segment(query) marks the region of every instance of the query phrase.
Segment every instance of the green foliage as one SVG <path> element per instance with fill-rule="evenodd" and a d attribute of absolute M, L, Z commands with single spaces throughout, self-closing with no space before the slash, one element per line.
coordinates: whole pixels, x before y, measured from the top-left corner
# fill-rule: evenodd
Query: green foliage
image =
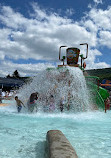
<path fill-rule="evenodd" d="M 13 78 L 20 78 L 20 76 L 17 70 L 15 70 L 12 75 Z"/>
<path fill-rule="evenodd" d="M 89 75 L 92 76 L 96 76 L 100 78 L 100 82 L 104 79 L 111 80 L 111 68 L 106 68 L 104 69 L 98 69 L 86 70 Z"/>
<path fill-rule="evenodd" d="M 9 74 L 5 77 L 7 78 L 11 78 L 10 74 Z"/>

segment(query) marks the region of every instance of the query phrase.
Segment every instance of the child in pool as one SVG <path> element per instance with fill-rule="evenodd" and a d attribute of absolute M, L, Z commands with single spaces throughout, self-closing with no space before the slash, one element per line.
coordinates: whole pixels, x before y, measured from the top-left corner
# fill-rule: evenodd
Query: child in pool
<path fill-rule="evenodd" d="M 38 99 L 38 94 L 39 96 L 38 92 L 33 93 L 31 94 L 29 99 L 27 103 L 28 107 L 28 110 L 31 112 L 33 112 L 35 107 L 36 107 L 36 112 L 37 110 L 37 109 L 35 101 L 36 100 Z"/>
<path fill-rule="evenodd" d="M 51 112 L 55 110 L 55 106 L 54 101 L 55 103 L 54 98 L 54 96 L 52 95 L 50 96 L 50 100 L 49 111 Z"/>
<path fill-rule="evenodd" d="M 49 110 L 49 102 L 47 96 L 46 99 L 45 103 L 43 107 L 43 111 L 46 112 L 50 111 Z"/>
<path fill-rule="evenodd" d="M 106 106 L 107 110 L 110 110 L 110 100 L 107 96 L 106 102 L 105 100 L 106 104 Z"/>
<path fill-rule="evenodd" d="M 63 111 L 64 107 L 64 98 L 63 96 L 60 100 L 60 105 L 59 105 L 61 113 Z"/>
<path fill-rule="evenodd" d="M 18 99 L 18 96 L 15 96 L 15 101 L 16 99 L 18 113 L 21 111 L 22 107 L 22 105 L 25 107 L 21 100 Z"/>

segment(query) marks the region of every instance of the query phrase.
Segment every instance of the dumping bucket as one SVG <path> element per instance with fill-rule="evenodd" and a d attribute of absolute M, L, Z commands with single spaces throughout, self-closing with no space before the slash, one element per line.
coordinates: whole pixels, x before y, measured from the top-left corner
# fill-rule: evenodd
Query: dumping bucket
<path fill-rule="evenodd" d="M 69 48 L 66 50 L 67 56 L 67 65 L 74 65 L 78 63 L 79 53 L 80 55 L 80 50 L 77 48 Z"/>

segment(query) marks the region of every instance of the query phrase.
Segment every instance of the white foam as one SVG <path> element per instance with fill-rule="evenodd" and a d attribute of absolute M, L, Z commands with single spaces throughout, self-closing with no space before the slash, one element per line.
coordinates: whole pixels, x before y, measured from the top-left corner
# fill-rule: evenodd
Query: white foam
<path fill-rule="evenodd" d="M 36 101 L 38 102 L 36 102 L 40 112 L 41 111 L 43 110 L 43 107 L 46 103 L 46 97 L 49 98 L 51 94 L 53 95 L 55 100 L 56 112 L 60 111 L 59 106 L 60 100 L 63 96 L 65 98 L 65 102 L 67 107 L 68 99 L 68 94 L 71 93 L 70 97 L 71 97 L 70 102 L 71 106 L 70 111 L 76 112 L 81 111 L 85 111 L 90 109 L 90 104 L 88 94 L 88 92 L 85 79 L 82 72 L 79 68 L 73 67 L 67 67 L 67 68 L 48 70 L 43 71 L 37 74 L 37 76 L 33 78 L 32 82 L 31 83 L 26 85 L 21 89 L 20 90 L 18 95 L 23 102 L 27 105 L 28 98 L 30 97 L 31 93 L 35 92 L 39 92 L 40 96 L 39 97 L 43 98 Z M 67 109 L 65 106 L 64 110 L 66 111 Z M 69 79 L 70 81 L 70 87 L 69 84 Z"/>

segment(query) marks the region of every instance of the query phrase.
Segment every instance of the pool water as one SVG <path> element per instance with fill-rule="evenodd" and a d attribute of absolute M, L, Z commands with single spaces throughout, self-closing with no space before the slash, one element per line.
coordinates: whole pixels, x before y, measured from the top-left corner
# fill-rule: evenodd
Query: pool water
<path fill-rule="evenodd" d="M 42 72 L 36 76 L 30 84 L 24 86 L 17 94 L 20 100 L 27 106 L 27 102 L 32 92 L 39 92 L 41 99 L 37 99 L 38 113 L 28 114 L 27 109 L 23 108 L 20 114 L 17 113 L 16 105 L 15 101 L 7 101 L 8 106 L 0 106 L 0 158 L 46 158 L 45 150 L 46 140 L 46 135 L 48 130 L 61 130 L 70 142 L 75 149 L 79 158 L 111 158 L 111 110 L 104 114 L 104 111 L 91 111 L 92 106 L 87 88 L 85 79 L 81 70 L 77 68 L 68 68 L 68 70 L 61 69 L 60 71 L 56 70 L 51 72 L 49 71 Z M 43 107 L 46 103 L 44 99 L 49 97 L 53 94 L 55 101 L 56 109 L 54 113 L 47 113 L 43 112 Z M 61 114 L 59 107 L 59 104 L 61 97 L 65 97 L 66 104 L 68 102 L 68 96 L 69 96 L 71 103 L 70 103 L 72 107 L 68 112 L 66 108 Z M 69 86 L 69 81 L 71 81 Z"/>
<path fill-rule="evenodd" d="M 3 158 L 39 158 L 45 158 L 45 152 L 46 134 L 48 130 L 57 129 L 62 131 L 75 149 L 79 158 L 110 158 L 111 156 L 111 111 L 107 111 L 107 113 L 97 111 L 91 112 L 83 112 L 74 114 L 68 113 L 70 114 L 62 113 L 53 114 L 49 113 L 38 113 L 32 114 L 22 113 L 18 114 L 16 111 L 16 107 L 13 105 L 9 105 L 11 106 L 4 107 L 0 107 L 0 157 Z"/>

